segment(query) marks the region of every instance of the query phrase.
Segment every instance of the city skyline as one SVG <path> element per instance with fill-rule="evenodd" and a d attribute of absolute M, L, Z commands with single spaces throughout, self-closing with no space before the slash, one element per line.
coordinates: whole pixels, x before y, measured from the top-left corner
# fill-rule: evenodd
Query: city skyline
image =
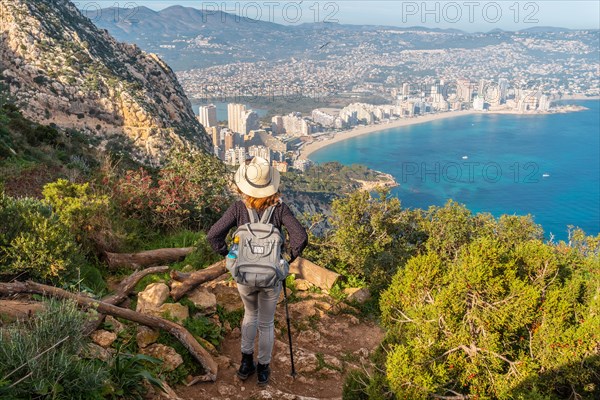
<path fill-rule="evenodd" d="M 338 22 L 342 24 L 361 25 L 376 25 L 402 27 L 422 26 L 430 28 L 448 29 L 453 28 L 468 32 L 485 32 L 496 29 L 513 31 L 542 26 L 548 26 L 572 29 L 600 29 L 600 2 L 584 0 L 566 2 L 547 0 L 533 2 L 527 1 L 400 1 L 393 0 L 364 2 L 347 0 L 335 1 L 293 2 L 289 1 L 214 1 L 180 0 L 165 1 L 159 0 L 143 0 L 122 3 L 102 0 L 94 2 L 77 4 L 82 8 L 98 5 L 103 8 L 118 5 L 125 8 L 144 6 L 157 11 L 168 7 L 177 5 L 205 10 L 209 15 L 215 11 L 223 11 L 249 18 L 289 25 L 314 22 Z"/>

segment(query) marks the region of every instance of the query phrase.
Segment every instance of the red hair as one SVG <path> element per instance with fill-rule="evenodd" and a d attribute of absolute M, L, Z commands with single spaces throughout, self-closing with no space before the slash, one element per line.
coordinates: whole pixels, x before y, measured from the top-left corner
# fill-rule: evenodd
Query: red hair
<path fill-rule="evenodd" d="M 277 204 L 280 200 L 280 193 L 278 192 L 270 196 L 263 198 L 257 198 L 247 195 L 243 193 L 238 189 L 238 191 L 241 195 L 244 203 L 248 208 L 254 209 L 258 211 L 262 211 L 273 205 Z"/>

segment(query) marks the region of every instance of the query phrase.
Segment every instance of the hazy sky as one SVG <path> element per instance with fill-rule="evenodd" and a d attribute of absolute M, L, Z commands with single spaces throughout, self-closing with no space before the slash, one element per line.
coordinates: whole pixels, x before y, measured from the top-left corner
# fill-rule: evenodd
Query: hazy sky
<path fill-rule="evenodd" d="M 504 1 L 468 0 L 446 1 L 361 1 L 357 0 L 325 1 L 306 0 L 302 1 L 259 0 L 255 1 L 148 0 L 120 1 L 111 0 L 89 1 L 73 0 L 81 8 L 108 7 L 118 5 L 125 8 L 132 8 L 143 5 L 156 10 L 162 9 L 172 5 L 182 5 L 210 11 L 217 9 L 251 18 L 286 24 L 298 24 L 304 22 L 327 21 L 351 24 L 386 25 L 402 27 L 419 25 L 434 28 L 456 28 L 470 32 L 479 31 L 487 31 L 497 28 L 508 30 L 516 30 L 536 26 L 553 26 L 571 28 L 600 29 L 600 0 L 580 0 Z"/>

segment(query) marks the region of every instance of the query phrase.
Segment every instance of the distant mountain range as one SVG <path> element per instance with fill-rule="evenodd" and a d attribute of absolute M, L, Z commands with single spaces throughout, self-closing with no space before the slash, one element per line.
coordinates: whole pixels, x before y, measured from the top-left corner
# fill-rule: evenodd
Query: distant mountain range
<path fill-rule="evenodd" d="M 502 41 L 514 33 L 496 29 L 488 33 L 467 33 L 457 29 L 426 28 L 421 26 L 401 27 L 341 24 L 324 22 L 287 25 L 254 20 L 219 11 L 209 13 L 192 7 L 172 6 L 157 12 L 143 6 L 134 8 L 107 8 L 100 10 L 91 10 L 86 14 L 99 27 L 107 30 L 118 40 L 136 44 L 146 51 L 157 53 L 177 71 L 240 62 L 254 62 L 262 60 L 277 60 L 291 58 L 321 57 L 314 51 L 327 42 L 343 43 L 347 46 L 356 44 L 376 32 L 387 31 L 401 32 L 400 39 L 413 49 L 473 47 L 483 47 L 500 41 L 497 35 L 504 35 Z M 527 33 L 564 32 L 569 29 L 550 27 L 533 27 L 522 30 Z M 433 39 L 428 33 L 435 34 Z"/>

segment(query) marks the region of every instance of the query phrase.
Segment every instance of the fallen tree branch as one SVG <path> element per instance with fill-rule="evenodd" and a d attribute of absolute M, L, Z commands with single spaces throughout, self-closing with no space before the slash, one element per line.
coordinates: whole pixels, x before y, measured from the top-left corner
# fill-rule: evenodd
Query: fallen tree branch
<path fill-rule="evenodd" d="M 331 290 L 340 277 L 340 275 L 335 272 L 319 266 L 304 258 L 298 257 L 290 266 L 289 274 L 295 274 L 297 278 L 301 278 L 322 289 L 327 291 Z"/>
<path fill-rule="evenodd" d="M 4 300 L 0 300 L 0 314 L 4 317 L 8 317 L 9 320 L 14 320 L 30 318 L 32 316 L 36 313 L 44 309 L 44 304 L 40 302 L 36 301 L 26 300 L 17 300 L 8 299 Z"/>
<path fill-rule="evenodd" d="M 170 272 L 170 276 L 172 280 L 179 282 L 183 282 L 184 281 L 190 277 L 191 273 L 187 273 L 175 270 L 174 270 Z"/>
<path fill-rule="evenodd" d="M 200 363 L 206 372 L 207 378 L 212 381 L 216 380 L 218 370 L 218 366 L 212 357 L 185 328 L 180 325 L 162 318 L 137 312 L 100 301 L 78 294 L 68 292 L 62 289 L 29 281 L 28 282 L 0 283 L 0 296 L 11 296 L 17 294 L 28 293 L 32 293 L 76 301 L 80 306 L 97 310 L 98 312 L 116 317 L 122 318 L 154 328 L 163 329 L 178 339 L 187 349 Z"/>
<path fill-rule="evenodd" d="M 191 277 L 191 273 L 187 273 L 179 271 L 173 270 L 170 272 L 170 276 L 173 281 L 179 282 L 183 282 Z M 226 272 L 216 278 L 210 280 L 218 280 L 227 279 L 230 275 L 230 274 L 227 270 Z"/>
<path fill-rule="evenodd" d="M 162 264 L 168 264 L 182 260 L 189 254 L 196 250 L 196 247 L 189 247 L 185 248 L 167 248 L 145 251 L 137 253 L 118 253 L 104 252 L 105 259 L 109 269 L 116 269 L 120 267 L 136 268 L 152 266 Z"/>
<path fill-rule="evenodd" d="M 169 270 L 169 266 L 161 266 L 159 267 L 153 267 L 138 271 L 135 272 L 121 282 L 115 293 L 102 298 L 102 302 L 118 306 L 127 298 L 129 294 L 135 287 L 139 281 L 147 275 L 166 272 Z M 97 329 L 101 325 L 104 320 L 105 316 L 104 314 L 99 314 L 98 317 L 88 322 L 84 327 L 83 332 L 87 335 Z"/>
<path fill-rule="evenodd" d="M 203 283 L 217 278 L 227 272 L 225 265 L 225 261 L 224 259 L 202 270 L 196 271 L 192 273 L 186 278 L 178 284 L 174 285 L 172 283 L 171 296 L 176 302 L 178 300 L 191 290 Z M 172 273 L 171 278 L 175 279 L 173 275 L 178 276 Z"/>

